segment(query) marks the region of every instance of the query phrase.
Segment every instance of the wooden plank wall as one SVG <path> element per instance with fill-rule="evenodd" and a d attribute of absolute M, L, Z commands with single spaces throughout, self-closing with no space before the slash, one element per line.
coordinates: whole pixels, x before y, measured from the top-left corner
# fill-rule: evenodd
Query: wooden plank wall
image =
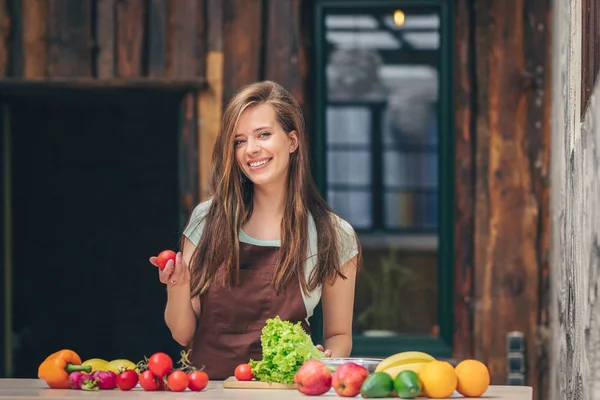
<path fill-rule="evenodd" d="M 548 172 L 549 162 L 550 56 L 549 51 L 550 37 L 549 26 L 550 0 L 458 0 L 456 9 L 455 52 L 456 111 L 456 237 L 455 358 L 473 357 L 486 362 L 490 369 L 493 383 L 505 385 L 507 376 L 506 334 L 511 331 L 524 332 L 526 341 L 526 383 L 533 386 L 536 400 L 546 398 L 548 303 L 549 199 Z"/>

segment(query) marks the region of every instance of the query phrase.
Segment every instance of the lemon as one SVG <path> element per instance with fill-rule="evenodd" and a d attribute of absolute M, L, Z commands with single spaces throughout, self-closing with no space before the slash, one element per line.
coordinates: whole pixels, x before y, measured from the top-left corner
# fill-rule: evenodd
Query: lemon
<path fill-rule="evenodd" d="M 88 360 L 87 360 L 82 363 L 83 366 L 91 366 L 92 368 L 91 372 L 93 372 L 99 370 L 103 371 L 108 369 L 108 366 L 109 362 L 103 359 L 99 358 L 93 358 Z"/>
<path fill-rule="evenodd" d="M 138 369 L 136 368 L 136 364 L 129 360 L 125 359 L 117 359 L 109 362 L 107 366 L 107 370 L 113 371 L 117 374 L 126 369 L 129 370 L 134 370 L 139 373 Z"/>

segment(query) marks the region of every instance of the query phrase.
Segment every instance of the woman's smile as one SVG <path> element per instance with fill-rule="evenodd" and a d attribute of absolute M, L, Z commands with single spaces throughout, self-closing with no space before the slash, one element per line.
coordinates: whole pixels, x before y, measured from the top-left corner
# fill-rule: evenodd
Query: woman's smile
<path fill-rule="evenodd" d="M 248 165 L 252 171 L 258 170 L 263 168 L 273 159 L 271 158 L 263 158 L 261 159 L 249 160 Z"/>

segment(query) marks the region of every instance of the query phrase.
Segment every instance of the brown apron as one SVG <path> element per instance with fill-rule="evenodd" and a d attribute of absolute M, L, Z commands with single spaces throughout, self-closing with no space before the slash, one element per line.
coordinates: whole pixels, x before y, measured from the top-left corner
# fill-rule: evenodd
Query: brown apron
<path fill-rule="evenodd" d="M 197 368 L 205 367 L 205 371 L 211 380 L 222 380 L 232 376 L 238 364 L 247 363 L 250 359 L 257 360 L 262 359 L 260 336 L 267 319 L 277 316 L 293 323 L 300 322 L 310 336 L 310 331 L 306 321 L 307 314 L 300 287 L 299 282 L 293 281 L 278 295 L 271 284 L 275 270 L 279 247 L 258 246 L 240 242 L 240 279 L 238 285 L 230 290 L 221 284 L 221 270 L 208 290 L 201 298 L 201 313 L 190 353 L 190 359 Z"/>

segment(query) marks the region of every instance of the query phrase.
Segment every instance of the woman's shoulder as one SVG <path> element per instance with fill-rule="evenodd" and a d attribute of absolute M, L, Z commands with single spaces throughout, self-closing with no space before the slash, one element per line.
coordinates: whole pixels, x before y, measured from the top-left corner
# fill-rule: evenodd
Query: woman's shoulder
<path fill-rule="evenodd" d="M 213 199 L 208 199 L 196 205 L 191 214 L 186 227 L 184 228 L 183 235 L 185 236 L 197 246 L 199 242 L 203 232 L 205 223 L 205 218 L 208 213 L 212 200 Z"/>
<path fill-rule="evenodd" d="M 330 221 L 333 223 L 337 233 L 338 245 L 338 249 L 340 264 L 341 265 L 345 264 L 350 259 L 358 254 L 359 244 L 354 227 L 340 215 L 334 212 L 330 212 Z"/>

